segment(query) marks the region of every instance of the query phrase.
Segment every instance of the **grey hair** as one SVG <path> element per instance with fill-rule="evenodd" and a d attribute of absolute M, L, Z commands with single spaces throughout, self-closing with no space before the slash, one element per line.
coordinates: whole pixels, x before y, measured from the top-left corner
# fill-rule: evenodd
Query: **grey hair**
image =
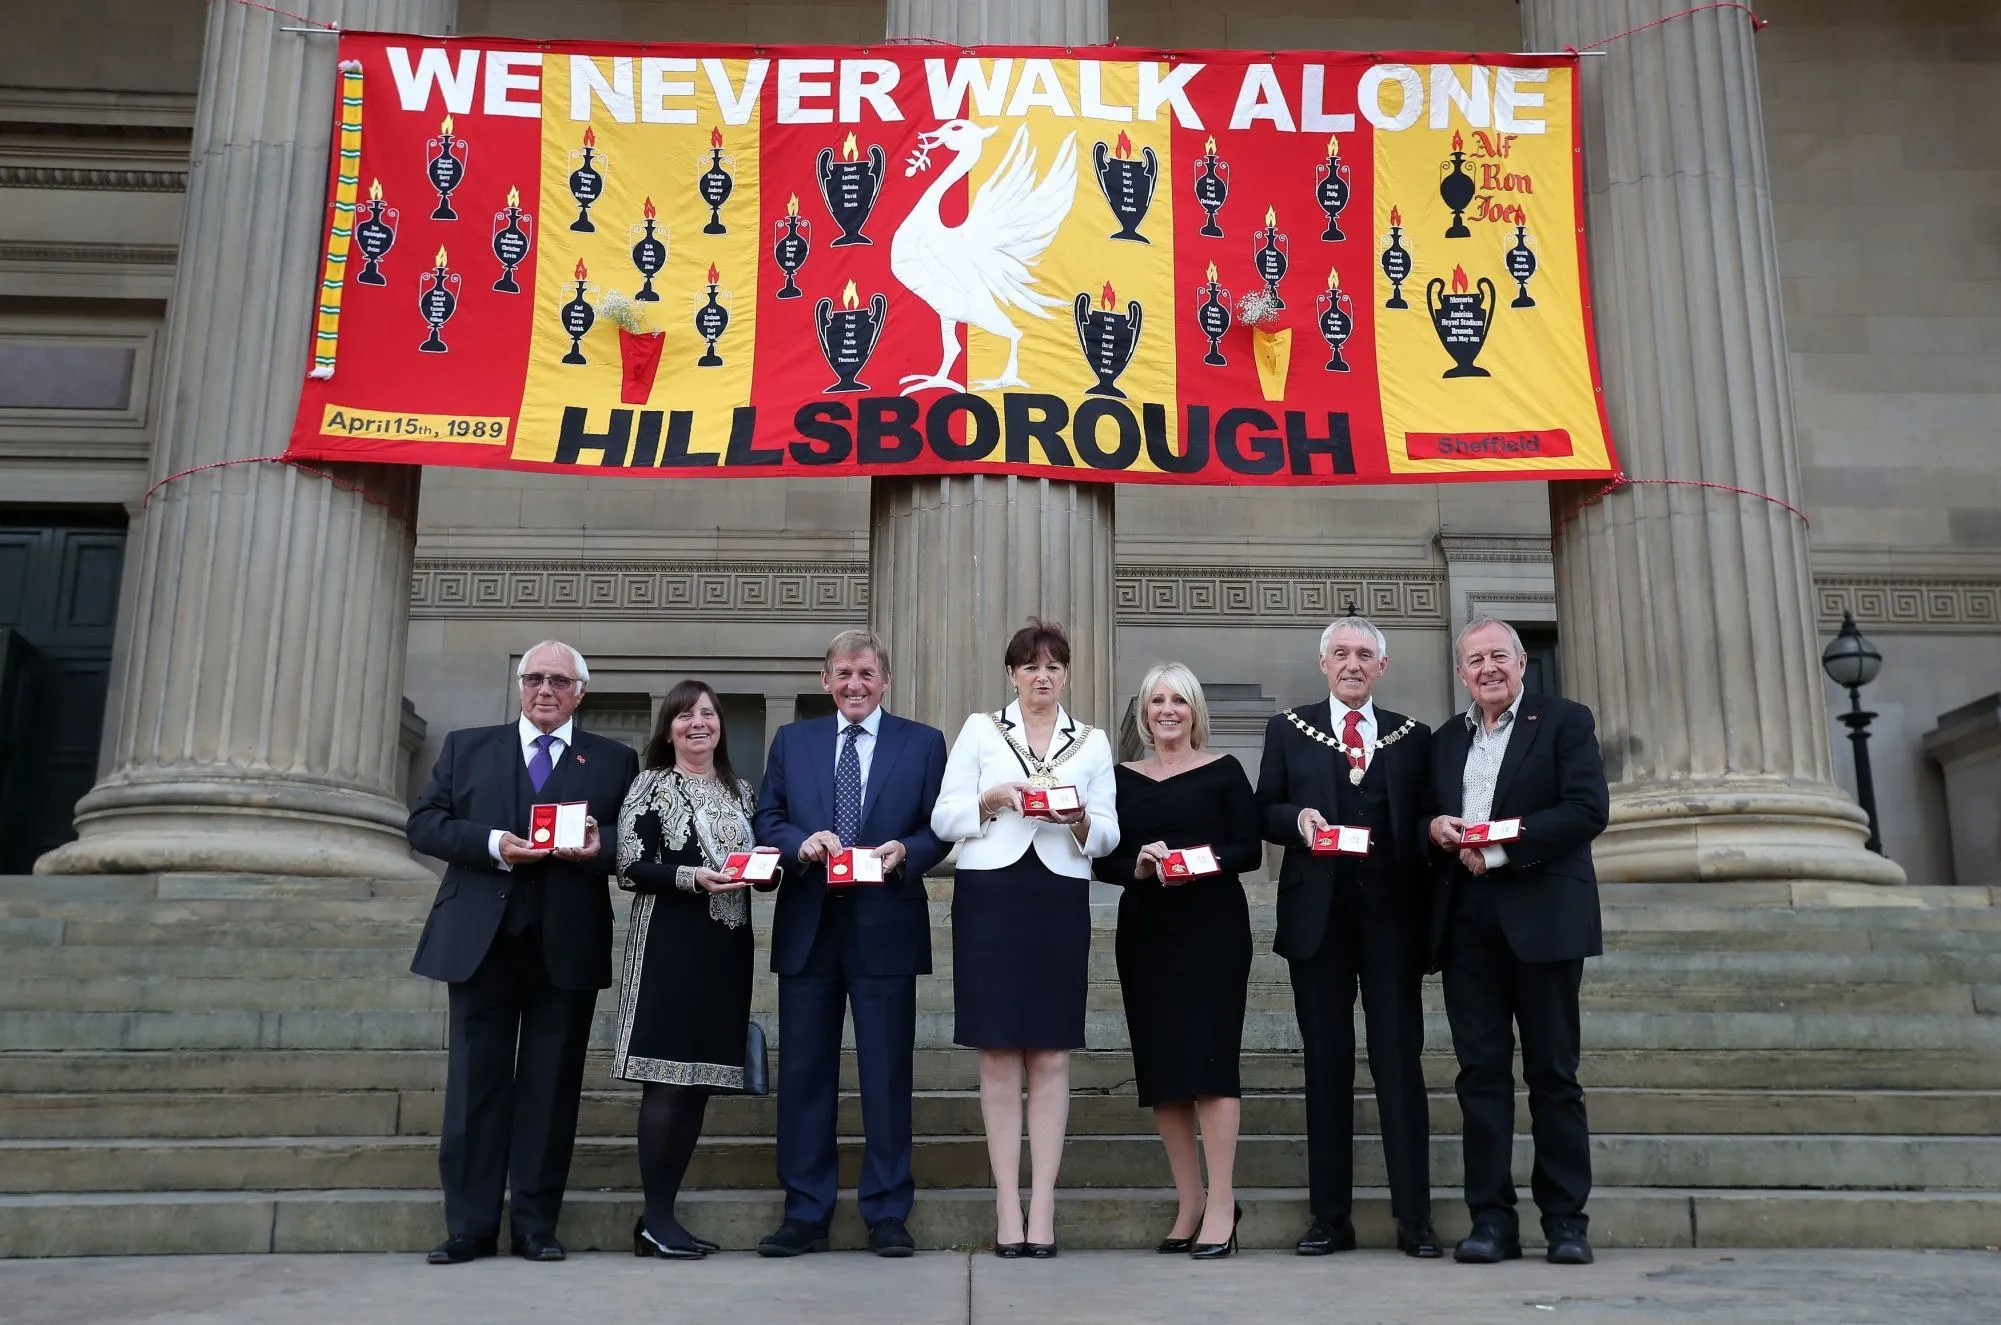
<path fill-rule="evenodd" d="M 1343 629 L 1371 635 L 1376 641 L 1380 656 L 1387 659 L 1388 655 L 1387 639 L 1382 630 L 1367 618 L 1359 615 L 1349 615 L 1332 621 L 1321 633 L 1319 649 L 1321 655 L 1325 655 L 1336 632 Z"/>
<path fill-rule="evenodd" d="M 886 644 L 875 632 L 862 629 L 850 629 L 837 634 L 828 645 L 823 662 L 823 673 L 829 670 L 836 657 L 857 656 L 866 652 L 873 652 L 884 673 L 890 672 L 890 658 Z"/>
<path fill-rule="evenodd" d="M 1517 657 L 1526 658 L 1526 650 L 1516 629 L 1510 623 L 1488 616 L 1481 616 L 1475 618 L 1462 627 L 1455 637 L 1452 652 L 1452 661 L 1455 669 L 1461 660 L 1463 641 L 1467 635 L 1479 629 L 1499 627 L 1507 632 Z"/>
<path fill-rule="evenodd" d="M 1137 726 L 1147 745 L 1154 746 L 1155 740 L 1148 717 L 1148 699 L 1157 687 L 1163 685 L 1186 700 L 1191 708 L 1193 720 L 1190 731 L 1190 748 L 1197 751 L 1207 745 L 1210 735 L 1210 722 L 1206 699 L 1199 680 L 1190 668 L 1180 662 L 1164 662 L 1154 666 L 1144 676 L 1138 691 Z"/>
<path fill-rule="evenodd" d="M 581 652 L 565 642 L 550 639 L 538 642 L 523 653 L 517 665 L 517 678 L 526 674 L 529 660 L 534 654 L 545 649 L 559 649 L 568 654 L 575 669 L 578 681 L 587 687 L 590 679 L 589 667 Z"/>

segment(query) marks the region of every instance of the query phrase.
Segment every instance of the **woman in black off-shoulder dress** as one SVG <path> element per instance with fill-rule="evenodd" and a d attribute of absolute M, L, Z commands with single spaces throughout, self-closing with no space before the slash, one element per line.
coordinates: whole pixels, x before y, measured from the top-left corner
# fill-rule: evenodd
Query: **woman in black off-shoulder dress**
<path fill-rule="evenodd" d="M 1206 755 L 1207 714 L 1199 683 L 1187 667 L 1167 663 L 1150 671 L 1140 691 L 1140 728 L 1155 750 L 1151 757 L 1114 770 L 1122 835 L 1119 848 L 1096 863 L 1096 877 L 1123 887 L 1115 946 L 1140 1104 L 1152 1109 L 1175 1175 L 1181 1205 L 1174 1225 L 1158 1250 L 1215 1258 L 1234 1250 L 1233 1162 L 1241 1111 L 1239 1059 L 1253 946 L 1247 904 L 1239 876 L 1262 863 L 1261 833 L 1251 784 L 1236 758 Z M 1181 882 L 1162 879 L 1161 860 L 1168 852 L 1196 846 L 1212 847 L 1222 872 Z M 1197 1151 L 1198 1125 L 1211 1183 L 1205 1194 Z"/>

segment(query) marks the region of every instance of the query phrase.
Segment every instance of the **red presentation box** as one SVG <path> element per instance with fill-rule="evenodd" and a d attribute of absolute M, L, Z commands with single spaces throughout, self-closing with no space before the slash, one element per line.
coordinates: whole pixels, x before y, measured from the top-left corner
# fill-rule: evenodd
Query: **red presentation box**
<path fill-rule="evenodd" d="M 1023 792 L 1023 814 L 1028 817 L 1051 819 L 1058 814 L 1074 814 L 1083 808 L 1080 794 L 1075 786 L 1058 786 L 1050 788 L 1026 788 Z"/>
<path fill-rule="evenodd" d="M 827 867 L 827 886 L 832 887 L 850 887 L 860 885 L 879 885 L 885 881 L 881 860 L 871 848 L 844 848 L 829 855 Z"/>
<path fill-rule="evenodd" d="M 578 849 L 585 845 L 587 830 L 588 802 L 565 803 L 545 803 L 532 806 L 529 839 L 531 848 L 555 850 Z"/>
<path fill-rule="evenodd" d="M 1521 836 L 1521 818 L 1511 818 L 1467 825 L 1462 834 L 1462 846 L 1497 844 L 1515 840 Z"/>
<path fill-rule="evenodd" d="M 730 852 L 720 872 L 727 874 L 733 881 L 757 883 L 769 882 L 776 876 L 781 858 L 776 848 L 757 848 L 751 851 Z"/>
<path fill-rule="evenodd" d="M 1161 865 L 1163 876 L 1169 879 L 1189 879 L 1218 874 L 1221 870 L 1212 846 L 1202 845 L 1171 851 Z"/>
<path fill-rule="evenodd" d="M 1341 825 L 1331 825 L 1316 832 L 1311 849 L 1312 853 L 1318 855 L 1330 855 L 1367 856 L 1370 850 L 1370 830 L 1365 827 Z"/>

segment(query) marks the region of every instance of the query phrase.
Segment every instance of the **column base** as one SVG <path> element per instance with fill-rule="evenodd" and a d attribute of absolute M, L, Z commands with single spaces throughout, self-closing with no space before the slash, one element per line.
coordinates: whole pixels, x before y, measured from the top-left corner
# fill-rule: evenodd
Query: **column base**
<path fill-rule="evenodd" d="M 188 872 L 363 877 L 422 882 L 436 877 L 412 856 L 403 833 L 407 810 L 392 799 L 343 786 L 270 775 L 255 778 L 197 777 L 167 772 L 157 779 L 129 778 L 104 782 L 77 803 L 78 839 L 43 855 L 35 864 L 36 874 L 114 874 Z"/>
<path fill-rule="evenodd" d="M 1613 790 L 1610 824 L 1593 848 L 1594 863 L 1602 883 L 1630 883 L 1802 881 L 1897 886 L 1907 881 L 1899 864 L 1866 848 L 1868 821 L 1860 807 L 1837 793 L 1792 783 L 1748 781 L 1676 787 L 1666 784 Z"/>

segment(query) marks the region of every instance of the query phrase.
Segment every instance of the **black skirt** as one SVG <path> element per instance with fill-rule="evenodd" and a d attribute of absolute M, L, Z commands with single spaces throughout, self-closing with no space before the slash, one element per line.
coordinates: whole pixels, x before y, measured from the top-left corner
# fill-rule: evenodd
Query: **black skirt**
<path fill-rule="evenodd" d="M 992 870 L 958 870 L 952 908 L 955 1018 L 954 1043 L 984 1049 L 1070 1050 L 1083 1048 L 1091 926 L 1089 880 L 1050 871 L 1031 846 L 1017 862 Z"/>

